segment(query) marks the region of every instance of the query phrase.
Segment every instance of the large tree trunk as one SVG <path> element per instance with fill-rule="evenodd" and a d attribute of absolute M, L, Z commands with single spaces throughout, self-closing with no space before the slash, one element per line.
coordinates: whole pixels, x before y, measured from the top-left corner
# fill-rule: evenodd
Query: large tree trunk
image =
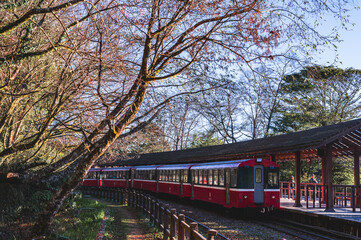
<path fill-rule="evenodd" d="M 75 172 L 61 187 L 54 195 L 50 201 L 34 226 L 32 233 L 34 237 L 40 237 L 49 233 L 50 227 L 54 220 L 56 215 L 65 199 L 78 185 L 86 175 L 93 164 L 119 136 L 134 118 L 137 113 L 146 93 L 147 82 L 143 81 L 142 85 L 140 86 L 132 104 L 127 111 L 115 126 L 111 129 L 100 139 L 89 148 L 89 152 L 81 155 L 79 164 L 76 168 Z M 77 153 L 72 152 L 71 155 L 78 155 Z"/>

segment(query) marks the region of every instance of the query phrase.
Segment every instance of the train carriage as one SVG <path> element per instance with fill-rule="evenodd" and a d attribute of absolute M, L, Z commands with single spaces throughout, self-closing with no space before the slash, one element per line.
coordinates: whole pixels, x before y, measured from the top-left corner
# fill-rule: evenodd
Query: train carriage
<path fill-rule="evenodd" d="M 129 185 L 128 179 L 129 180 L 130 167 L 121 167 L 119 168 L 105 168 L 101 170 L 102 186 L 105 187 L 110 187 L 127 188 Z"/>
<path fill-rule="evenodd" d="M 157 192 L 175 195 L 182 197 L 190 197 L 191 187 L 190 180 L 189 182 L 190 169 L 194 164 L 178 164 L 176 165 L 164 165 L 157 168 L 158 175 L 157 188 Z"/>
<path fill-rule="evenodd" d="M 157 176 L 156 175 L 156 171 L 159 166 L 152 165 L 148 165 L 146 166 L 138 166 L 131 169 L 131 188 L 143 190 L 147 191 L 156 192 L 156 180 Z"/>
<path fill-rule="evenodd" d="M 102 168 L 91 168 L 88 172 L 86 177 L 87 178 L 83 179 L 82 185 L 85 186 L 94 187 L 98 187 L 102 186 L 101 172 Z"/>
<path fill-rule="evenodd" d="M 274 207 L 279 208 L 279 169 L 277 164 L 268 160 L 258 159 L 241 160 L 211 163 L 205 163 L 196 165 L 191 168 L 192 183 L 191 186 L 191 199 L 204 201 L 222 205 L 228 208 L 263 208 L 267 207 L 272 208 Z"/>
<path fill-rule="evenodd" d="M 279 169 L 277 164 L 268 160 L 259 158 L 257 159 L 251 159 L 217 162 L 190 164 L 156 165 L 116 168 L 95 168 L 90 170 L 87 177 L 83 182 L 84 186 L 132 188 L 152 192 L 169 194 L 193 200 L 203 201 L 221 205 L 227 208 L 280 208 Z"/>

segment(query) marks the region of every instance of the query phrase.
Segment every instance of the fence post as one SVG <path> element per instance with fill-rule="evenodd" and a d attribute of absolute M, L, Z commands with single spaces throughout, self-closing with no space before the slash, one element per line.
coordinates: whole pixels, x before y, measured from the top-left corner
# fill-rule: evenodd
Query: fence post
<path fill-rule="evenodd" d="M 305 195 L 306 201 L 306 207 L 308 210 L 309 206 L 309 193 L 308 189 L 309 187 L 307 183 L 305 187 L 306 187 L 306 197 Z"/>
<path fill-rule="evenodd" d="M 167 231 L 168 227 L 168 208 L 167 206 L 169 205 L 166 205 L 163 210 L 163 222 L 164 224 L 163 237 L 164 235 L 163 239 L 166 240 L 168 239 L 168 235 Z"/>
<path fill-rule="evenodd" d="M 170 237 L 171 239 L 176 236 L 176 224 L 175 219 L 174 217 L 176 213 L 176 209 L 174 208 L 171 209 L 170 224 Z"/>
<path fill-rule="evenodd" d="M 158 228 L 159 228 L 160 224 L 160 216 L 159 207 L 160 205 L 158 201 L 156 201 L 155 208 L 155 217 L 156 221 L 155 223 Z"/>
<path fill-rule="evenodd" d="M 209 229 L 211 230 L 208 230 L 207 236 L 207 240 L 215 240 L 216 234 L 217 236 L 217 231 L 213 229 Z"/>
<path fill-rule="evenodd" d="M 356 211 L 355 196 L 356 198 L 355 193 L 355 188 L 353 187 L 351 187 L 351 197 L 352 195 L 351 199 L 351 203 L 352 211 L 354 212 Z"/>
<path fill-rule="evenodd" d="M 196 240 L 193 235 L 194 232 L 198 232 L 198 224 L 196 222 L 192 222 L 190 225 L 191 230 L 190 233 L 190 240 Z"/>
<path fill-rule="evenodd" d="M 182 222 L 186 221 L 185 220 L 185 215 L 183 214 L 179 214 L 178 219 L 178 240 L 185 240 L 185 230 L 182 226 Z"/>
<path fill-rule="evenodd" d="M 153 198 L 152 200 L 149 196 L 148 198 L 149 206 L 149 217 L 151 224 L 154 220 L 153 215 Z"/>

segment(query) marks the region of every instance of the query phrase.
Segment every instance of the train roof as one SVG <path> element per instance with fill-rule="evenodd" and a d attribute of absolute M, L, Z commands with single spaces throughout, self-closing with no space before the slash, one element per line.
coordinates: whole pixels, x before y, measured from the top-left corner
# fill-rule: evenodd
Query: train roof
<path fill-rule="evenodd" d="M 159 167 L 161 166 L 159 165 L 144 165 L 142 166 L 138 166 L 132 167 L 132 169 L 141 170 L 155 170 Z"/>
<path fill-rule="evenodd" d="M 98 172 L 103 171 L 101 170 L 105 168 L 103 168 L 92 168 L 87 172 Z"/>
<path fill-rule="evenodd" d="M 203 163 L 192 166 L 191 169 L 202 169 L 215 168 L 215 166 L 218 168 L 234 168 L 246 165 L 248 163 L 253 166 L 254 164 L 259 163 L 267 163 L 266 166 L 278 166 L 277 164 L 270 161 L 270 160 L 259 158 L 255 159 L 251 159 L 235 160 L 229 161 L 215 162 Z"/>
<path fill-rule="evenodd" d="M 177 170 L 188 169 L 196 164 L 173 164 L 171 165 L 163 165 L 158 167 L 157 169 L 160 170 Z"/>
<path fill-rule="evenodd" d="M 104 168 L 103 167 L 102 172 L 111 171 L 126 171 L 130 169 L 132 167 L 118 167 L 114 168 Z"/>

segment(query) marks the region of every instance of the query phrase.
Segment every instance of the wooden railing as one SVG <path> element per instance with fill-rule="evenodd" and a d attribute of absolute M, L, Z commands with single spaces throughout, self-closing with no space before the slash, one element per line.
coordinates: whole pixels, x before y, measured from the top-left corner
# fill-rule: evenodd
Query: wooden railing
<path fill-rule="evenodd" d="M 356 210 L 356 208 L 360 207 L 361 199 L 361 186 L 357 187 L 353 185 L 339 185 L 333 184 L 333 199 L 335 207 L 347 207 L 352 208 L 354 213 Z M 313 207 L 313 208 L 317 207 L 321 208 L 323 203 L 325 203 L 327 195 L 327 186 L 322 184 L 314 183 L 300 183 L 301 190 L 301 200 L 306 200 L 306 208 Z M 295 199 L 295 184 L 290 182 L 280 182 L 280 186 L 281 198 Z"/>
<path fill-rule="evenodd" d="M 168 205 L 164 205 L 150 196 L 140 192 L 131 191 L 131 190 L 109 188 L 109 189 L 100 188 L 82 187 L 81 190 L 84 194 L 92 195 L 105 198 L 105 199 L 123 204 L 140 209 L 143 213 L 163 234 L 163 239 L 177 240 L 214 240 L 217 235 L 217 231 L 210 228 L 204 236 L 198 231 L 198 222 L 193 222 L 189 224 L 186 221 L 186 215 L 177 213 L 175 208 L 170 209 Z"/>

